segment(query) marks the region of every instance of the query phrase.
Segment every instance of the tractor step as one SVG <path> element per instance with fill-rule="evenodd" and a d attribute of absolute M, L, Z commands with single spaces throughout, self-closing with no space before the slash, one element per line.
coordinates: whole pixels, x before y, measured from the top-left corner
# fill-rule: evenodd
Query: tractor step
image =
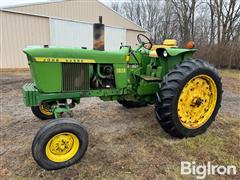
<path fill-rule="evenodd" d="M 149 76 L 143 75 L 139 76 L 146 81 L 160 81 L 160 78 Z"/>

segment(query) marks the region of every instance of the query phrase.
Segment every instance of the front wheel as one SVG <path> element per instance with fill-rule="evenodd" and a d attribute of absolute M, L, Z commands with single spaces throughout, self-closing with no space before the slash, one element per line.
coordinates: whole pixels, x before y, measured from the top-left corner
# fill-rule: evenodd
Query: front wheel
<path fill-rule="evenodd" d="M 32 106 L 31 109 L 33 114 L 37 117 L 42 120 L 53 119 L 54 119 L 54 114 L 51 110 L 51 105 L 43 102 L 40 105 L 36 106 Z"/>
<path fill-rule="evenodd" d="M 78 162 L 82 158 L 86 151 L 88 146 L 88 134 L 86 130 L 79 122 L 69 118 L 64 119 L 57 119 L 52 121 L 46 125 L 41 128 L 37 133 L 33 141 L 32 148 L 32 154 L 34 159 L 38 164 L 38 165 L 47 170 L 55 170 L 67 167 L 72 165 Z"/>
<path fill-rule="evenodd" d="M 160 90 L 157 93 L 157 99 L 155 107 L 156 116 L 162 128 L 168 133 L 172 136 L 181 138 L 186 137 L 192 137 L 201 134 L 206 131 L 211 124 L 214 120 L 216 116 L 221 104 L 222 94 L 222 86 L 221 79 L 218 74 L 215 68 L 211 65 L 201 60 L 186 60 L 168 73 L 164 78 L 160 86 Z"/>

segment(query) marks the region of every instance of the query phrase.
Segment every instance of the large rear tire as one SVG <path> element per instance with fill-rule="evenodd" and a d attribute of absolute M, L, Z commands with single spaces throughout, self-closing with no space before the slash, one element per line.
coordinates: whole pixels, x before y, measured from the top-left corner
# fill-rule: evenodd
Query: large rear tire
<path fill-rule="evenodd" d="M 69 118 L 63 119 L 58 119 L 51 121 L 46 125 L 41 128 L 37 133 L 33 141 L 32 146 L 32 154 L 34 159 L 38 164 L 38 165 L 47 170 L 55 170 L 67 167 L 72 165 L 76 163 L 81 160 L 87 149 L 88 145 L 88 135 L 86 130 L 79 122 Z"/>
<path fill-rule="evenodd" d="M 160 85 L 160 89 L 157 93 L 157 99 L 155 107 L 156 116 L 162 128 L 168 133 L 172 136 L 181 138 L 186 137 L 192 137 L 204 133 L 214 120 L 221 105 L 222 93 L 222 86 L 221 79 L 215 68 L 213 66 L 202 60 L 185 60 L 182 64 L 178 65 L 166 75 Z"/>

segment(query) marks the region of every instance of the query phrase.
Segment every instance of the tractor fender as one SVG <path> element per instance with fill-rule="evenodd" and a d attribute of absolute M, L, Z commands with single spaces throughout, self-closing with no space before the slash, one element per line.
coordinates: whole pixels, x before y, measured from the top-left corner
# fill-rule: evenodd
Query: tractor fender
<path fill-rule="evenodd" d="M 168 56 L 176 56 L 181 54 L 190 53 L 192 55 L 195 51 L 196 53 L 197 49 L 193 49 L 177 48 L 158 48 L 157 47 L 156 52 L 158 56 L 159 57 L 166 58 Z"/>

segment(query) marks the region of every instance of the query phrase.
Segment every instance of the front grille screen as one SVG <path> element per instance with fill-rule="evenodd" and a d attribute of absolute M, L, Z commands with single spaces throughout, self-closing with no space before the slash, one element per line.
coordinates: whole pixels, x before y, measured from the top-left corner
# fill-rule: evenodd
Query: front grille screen
<path fill-rule="evenodd" d="M 88 90 L 89 88 L 89 66 L 88 64 L 72 63 L 63 63 L 62 66 L 62 83 L 63 91 L 73 91 L 84 90 Z"/>

